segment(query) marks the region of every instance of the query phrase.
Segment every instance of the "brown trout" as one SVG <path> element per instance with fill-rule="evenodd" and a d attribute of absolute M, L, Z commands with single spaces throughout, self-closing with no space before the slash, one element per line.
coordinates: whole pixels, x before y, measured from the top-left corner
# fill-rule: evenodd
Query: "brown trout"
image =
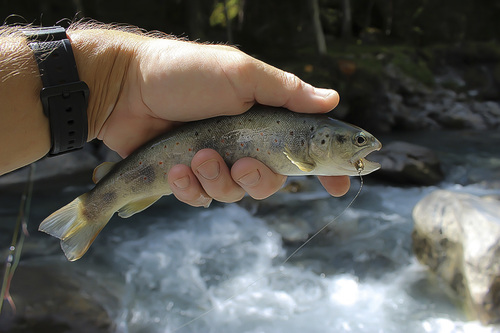
<path fill-rule="evenodd" d="M 264 163 L 275 172 L 286 176 L 303 175 L 347 175 L 352 176 L 368 174 L 380 168 L 380 164 L 365 160 L 366 155 L 381 148 L 381 143 L 372 135 L 360 128 L 331 118 L 325 115 L 295 113 L 285 109 L 257 105 L 245 113 L 237 116 L 224 116 L 188 123 L 157 138 L 141 147 L 125 159 L 117 163 L 106 162 L 95 168 L 93 180 L 97 184 L 92 190 L 80 196 L 70 203 L 47 217 L 40 225 L 39 230 L 61 239 L 61 246 L 67 258 L 71 261 L 81 258 L 88 249 L 98 234 L 116 212 L 123 218 L 129 217 L 149 207 L 161 197 L 172 193 L 167 180 L 167 175 L 171 167 L 177 164 L 189 165 L 195 153 L 204 148 L 212 148 L 218 152 L 229 166 L 242 157 L 252 157 Z"/>

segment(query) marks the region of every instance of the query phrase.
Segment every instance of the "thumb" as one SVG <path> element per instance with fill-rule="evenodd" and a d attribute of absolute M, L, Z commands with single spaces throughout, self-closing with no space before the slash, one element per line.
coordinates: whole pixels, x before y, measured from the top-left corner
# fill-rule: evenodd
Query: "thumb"
<path fill-rule="evenodd" d="M 327 89 L 317 88 L 303 81 L 293 74 L 278 69 L 257 60 L 259 69 L 254 71 L 254 75 L 252 76 L 254 91 L 254 100 L 261 104 L 273 106 L 281 106 L 293 111 L 307 113 L 317 113 L 328 112 L 338 105 L 340 98 L 338 92 L 332 89 Z"/>

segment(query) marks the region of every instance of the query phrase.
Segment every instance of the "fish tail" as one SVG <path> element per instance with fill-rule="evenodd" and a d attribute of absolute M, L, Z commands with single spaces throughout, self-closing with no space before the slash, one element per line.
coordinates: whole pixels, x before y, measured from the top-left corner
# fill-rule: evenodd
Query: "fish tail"
<path fill-rule="evenodd" d="M 39 230 L 44 232 L 61 240 L 61 247 L 68 260 L 73 261 L 77 260 L 83 256 L 97 236 L 107 223 L 112 215 L 108 216 L 104 213 L 89 221 L 83 213 L 87 194 L 83 194 L 65 206 L 48 216 L 39 226 Z"/>

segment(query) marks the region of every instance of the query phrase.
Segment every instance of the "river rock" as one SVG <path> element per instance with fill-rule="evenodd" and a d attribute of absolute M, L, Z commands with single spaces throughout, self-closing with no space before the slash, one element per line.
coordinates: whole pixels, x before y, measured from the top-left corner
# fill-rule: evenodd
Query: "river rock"
<path fill-rule="evenodd" d="M 422 199 L 415 207 L 413 213 L 414 224 L 413 239 L 413 250 L 419 260 L 450 285 L 452 290 L 464 300 L 464 304 L 469 313 L 485 324 L 500 323 L 500 202 L 491 198 L 482 198 L 472 195 L 442 190 L 437 190 Z"/>
<path fill-rule="evenodd" d="M 376 177 L 398 183 L 406 184 L 429 185 L 433 185 L 438 183 L 444 179 L 444 175 L 442 171 L 440 162 L 435 152 L 425 147 L 401 141 L 393 141 L 383 147 L 381 151 L 372 153 L 368 159 L 381 163 L 381 169 L 374 173 Z"/>
<path fill-rule="evenodd" d="M 13 277 L 10 292 L 15 305 L 15 312 L 5 301 L 0 318 L 0 333 L 15 332 L 63 332 L 84 333 L 89 332 L 102 333 L 113 332 L 115 329 L 113 321 L 104 307 L 96 300 L 89 296 L 87 291 L 83 290 L 80 281 L 75 280 L 71 274 L 64 274 L 62 269 L 51 265 L 39 266 L 19 265 Z"/>

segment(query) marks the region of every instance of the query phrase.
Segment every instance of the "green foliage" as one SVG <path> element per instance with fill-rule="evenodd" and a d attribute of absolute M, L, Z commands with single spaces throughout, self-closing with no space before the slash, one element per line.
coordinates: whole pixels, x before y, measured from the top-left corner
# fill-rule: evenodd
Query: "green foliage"
<path fill-rule="evenodd" d="M 398 52 L 393 55 L 394 57 L 392 63 L 403 71 L 408 76 L 415 79 L 428 86 L 432 87 L 434 84 L 434 75 L 427 65 L 427 63 L 420 57 L 412 56 L 402 52 Z"/>
<path fill-rule="evenodd" d="M 214 9 L 210 17 L 209 21 L 211 27 L 215 26 L 220 25 L 225 27 L 228 20 L 232 20 L 238 15 L 239 11 L 239 0 L 224 0 L 216 2 Z M 227 14 L 228 17 L 226 17 L 226 12 Z"/>

